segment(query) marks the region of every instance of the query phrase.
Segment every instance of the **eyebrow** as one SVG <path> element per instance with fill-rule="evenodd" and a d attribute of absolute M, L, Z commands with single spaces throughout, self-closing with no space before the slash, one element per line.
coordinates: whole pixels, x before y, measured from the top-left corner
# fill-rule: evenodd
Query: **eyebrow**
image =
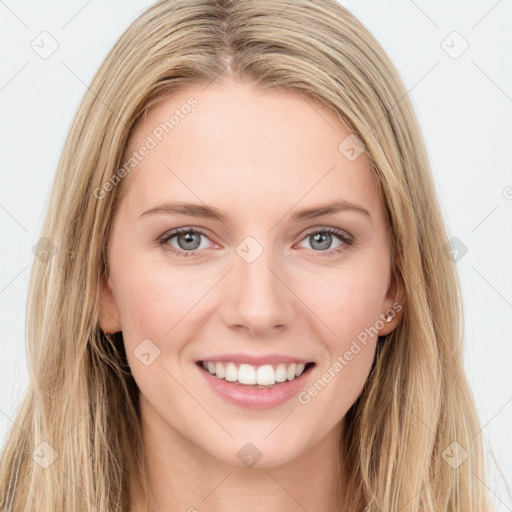
<path fill-rule="evenodd" d="M 217 220 L 222 222 L 226 222 L 227 218 L 221 211 L 214 207 L 192 203 L 176 202 L 165 202 L 150 209 L 140 214 L 140 218 L 147 215 L 166 214 L 185 215 L 197 217 L 202 217 Z M 325 204 L 295 211 L 289 218 L 293 221 L 307 220 L 319 217 L 344 211 L 351 211 L 360 213 L 371 219 L 371 215 L 369 211 L 362 206 L 345 200 L 339 200 Z"/>

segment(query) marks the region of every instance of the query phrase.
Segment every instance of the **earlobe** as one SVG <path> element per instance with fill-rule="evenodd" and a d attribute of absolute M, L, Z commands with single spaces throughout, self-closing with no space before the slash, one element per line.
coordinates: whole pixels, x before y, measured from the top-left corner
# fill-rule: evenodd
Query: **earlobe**
<path fill-rule="evenodd" d="M 379 331 L 379 336 L 385 336 L 394 330 L 403 317 L 404 309 L 404 284 L 400 273 L 393 270 L 391 278 L 391 282 L 383 304 L 384 309 L 381 314 L 381 323 L 382 327 Z"/>
<path fill-rule="evenodd" d="M 119 319 L 119 315 L 114 295 L 110 277 L 106 280 L 102 280 L 100 287 L 100 304 L 99 323 L 101 330 L 105 333 L 114 333 L 120 331 L 122 328 Z"/>

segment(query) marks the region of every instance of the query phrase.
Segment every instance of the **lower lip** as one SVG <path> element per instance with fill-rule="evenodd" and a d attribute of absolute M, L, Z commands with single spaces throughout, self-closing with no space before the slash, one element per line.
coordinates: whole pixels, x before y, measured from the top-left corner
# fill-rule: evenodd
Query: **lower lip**
<path fill-rule="evenodd" d="M 279 383 L 270 388 L 258 388 L 245 386 L 241 384 L 231 382 L 216 377 L 196 364 L 198 370 L 211 388 L 228 401 L 242 407 L 257 409 L 263 409 L 277 406 L 287 401 L 299 392 L 304 385 L 314 367 L 310 367 L 298 377 L 290 381 Z"/>

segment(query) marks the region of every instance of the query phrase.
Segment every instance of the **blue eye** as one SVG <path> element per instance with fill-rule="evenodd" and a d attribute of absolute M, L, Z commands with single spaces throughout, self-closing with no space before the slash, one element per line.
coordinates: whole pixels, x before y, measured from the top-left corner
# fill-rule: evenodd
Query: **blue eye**
<path fill-rule="evenodd" d="M 314 252 L 319 252 L 322 257 L 339 253 L 352 245 L 353 241 L 351 237 L 343 231 L 335 228 L 326 227 L 324 228 L 315 228 L 309 231 L 304 239 L 312 240 L 309 244 L 318 244 L 319 250 Z M 341 243 L 338 247 L 330 250 L 325 250 L 332 244 L 333 236 L 338 239 Z"/>
<path fill-rule="evenodd" d="M 166 234 L 163 238 L 159 240 L 160 245 L 165 246 L 165 249 L 178 255 L 186 257 L 196 255 L 201 245 L 201 237 L 207 238 L 207 234 L 200 230 L 188 228 L 179 228 Z M 178 248 L 166 243 L 175 238 L 176 238 L 178 244 Z M 182 247 L 180 250 L 180 244 Z"/>
<path fill-rule="evenodd" d="M 178 256 L 186 257 L 198 255 L 207 247 L 201 247 L 201 237 L 209 239 L 205 232 L 196 228 L 178 228 L 164 235 L 158 242 L 164 249 L 169 251 Z M 317 245 L 318 250 L 313 250 L 323 257 L 339 253 L 352 245 L 353 241 L 352 237 L 343 231 L 335 228 L 327 227 L 310 229 L 302 240 L 310 239 L 313 248 L 313 244 Z M 333 237 L 337 239 L 341 242 L 339 246 L 333 249 L 326 250 L 332 243 Z M 176 238 L 177 247 L 168 243 Z"/>

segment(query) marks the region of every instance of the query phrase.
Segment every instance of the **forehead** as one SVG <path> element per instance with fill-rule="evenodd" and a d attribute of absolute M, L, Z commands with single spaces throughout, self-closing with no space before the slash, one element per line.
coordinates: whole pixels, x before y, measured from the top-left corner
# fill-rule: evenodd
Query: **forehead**
<path fill-rule="evenodd" d="M 133 128 L 129 149 L 137 149 L 149 134 L 159 143 L 170 144 L 179 139 L 194 137 L 207 149 L 222 148 L 222 153 L 244 150 L 248 155 L 255 153 L 261 154 L 261 148 L 250 144 L 252 140 L 268 143 L 267 151 L 279 148 L 283 151 L 292 148 L 296 154 L 305 143 L 304 152 L 309 152 L 312 146 L 318 148 L 318 153 L 337 149 L 340 137 L 346 138 L 350 133 L 333 111 L 327 110 L 310 97 L 292 91 L 275 88 L 265 88 L 251 82 L 228 81 L 221 84 L 205 85 L 193 85 L 177 90 L 151 107 Z"/>
<path fill-rule="evenodd" d="M 137 164 L 124 180 L 131 203 L 146 207 L 165 197 L 206 202 L 210 204 L 239 202 L 258 210 L 276 205 L 310 204 L 342 198 L 370 206 L 379 201 L 376 183 L 364 152 L 354 159 L 347 157 L 346 146 L 353 136 L 334 113 L 322 107 L 309 97 L 280 89 L 264 89 L 251 83 L 229 82 L 221 85 L 195 85 L 176 91 L 152 107 L 135 126 L 124 158 L 126 162 L 135 153 L 139 153 Z"/>

